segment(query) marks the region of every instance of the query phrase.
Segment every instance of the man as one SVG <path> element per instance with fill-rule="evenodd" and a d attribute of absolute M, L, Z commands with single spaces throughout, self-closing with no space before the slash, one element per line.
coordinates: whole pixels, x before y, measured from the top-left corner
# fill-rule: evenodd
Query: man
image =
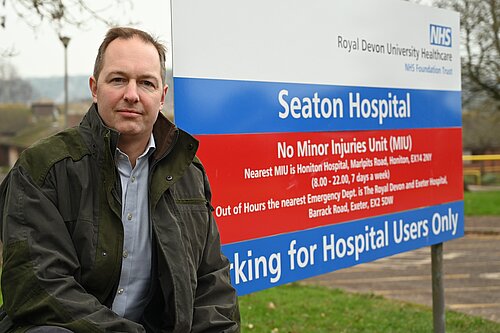
<path fill-rule="evenodd" d="M 198 145 L 195 139 L 172 124 L 160 113 L 167 90 L 165 83 L 165 48 L 147 33 L 132 28 L 114 28 L 109 30 L 99 49 L 90 86 L 94 102 L 80 125 L 41 141 L 25 151 L 0 187 L 0 207 L 4 262 L 2 278 L 2 288 L 6 318 L 2 323 L 12 322 L 16 332 L 184 332 L 239 332 L 239 314 L 236 295 L 229 282 L 229 263 L 221 253 L 219 235 L 212 215 L 211 192 L 204 169 L 195 155 Z"/>

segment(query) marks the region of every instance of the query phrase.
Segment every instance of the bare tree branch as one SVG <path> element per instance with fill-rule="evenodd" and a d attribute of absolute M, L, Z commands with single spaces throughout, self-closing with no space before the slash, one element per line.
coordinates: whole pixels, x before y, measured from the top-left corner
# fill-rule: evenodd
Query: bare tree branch
<path fill-rule="evenodd" d="M 79 28 L 84 28 L 95 23 L 96 20 L 108 26 L 114 26 L 119 23 L 109 15 L 109 10 L 113 8 L 122 9 L 132 9 L 133 5 L 131 0 L 112 0 L 102 1 L 99 8 L 89 6 L 85 0 L 3 0 L 4 6 L 9 5 L 20 19 L 24 21 L 29 26 L 34 29 L 38 28 L 41 24 L 46 23 L 52 26 L 54 30 L 58 33 L 66 27 L 71 26 Z M 136 22 L 120 22 L 123 24 L 132 24 Z"/>
<path fill-rule="evenodd" d="M 500 101 L 500 16 L 500 0 L 435 0 L 434 3 L 440 7 L 452 9 L 460 13 L 461 18 L 462 40 L 463 53 L 462 62 L 462 80 L 467 86 L 463 88 L 473 92 L 482 92 L 497 101 Z"/>

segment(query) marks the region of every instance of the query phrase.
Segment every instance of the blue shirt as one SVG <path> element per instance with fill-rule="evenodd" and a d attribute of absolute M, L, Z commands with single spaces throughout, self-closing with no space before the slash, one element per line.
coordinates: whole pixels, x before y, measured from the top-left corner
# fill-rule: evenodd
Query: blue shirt
<path fill-rule="evenodd" d="M 139 156 L 133 169 L 127 155 L 117 148 L 116 155 L 116 164 L 120 175 L 122 191 L 122 220 L 124 235 L 123 253 L 121 273 L 118 289 L 112 305 L 112 311 L 123 317 L 138 322 L 148 302 L 148 294 L 151 280 L 152 232 L 149 217 L 148 187 L 149 167 L 149 156 L 154 152 L 156 145 L 152 134 L 149 143 L 143 154 Z"/>

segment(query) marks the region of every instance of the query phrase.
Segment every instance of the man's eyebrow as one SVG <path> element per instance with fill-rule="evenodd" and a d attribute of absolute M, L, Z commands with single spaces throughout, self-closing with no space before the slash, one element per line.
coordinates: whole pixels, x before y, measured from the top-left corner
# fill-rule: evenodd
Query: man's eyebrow
<path fill-rule="evenodd" d="M 151 74 L 145 73 L 147 74 L 140 75 L 136 78 L 138 79 L 145 80 L 143 79 L 153 80 L 158 81 L 156 82 L 162 81 L 153 74 Z M 127 77 L 129 76 L 126 72 L 118 70 L 114 71 L 112 71 L 107 74 L 106 77 L 109 77 L 114 75 L 118 75 Z"/>
<path fill-rule="evenodd" d="M 139 74 L 138 79 L 142 79 L 142 80 L 144 79 L 153 80 L 157 82 L 159 82 L 159 81 L 158 77 L 152 74 L 143 74 L 145 75 L 140 75 Z"/>
<path fill-rule="evenodd" d="M 122 76 L 127 76 L 125 72 L 117 70 L 118 71 L 113 71 L 109 72 L 104 76 L 107 78 L 108 78 L 115 75 Z"/>

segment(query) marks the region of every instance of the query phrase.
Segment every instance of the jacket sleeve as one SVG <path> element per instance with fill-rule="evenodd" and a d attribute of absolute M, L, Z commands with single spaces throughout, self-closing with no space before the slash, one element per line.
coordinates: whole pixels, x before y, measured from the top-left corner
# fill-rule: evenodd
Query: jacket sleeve
<path fill-rule="evenodd" d="M 20 166 L 15 166 L 0 187 L 0 214 L 2 222 L 3 259 L 2 290 L 5 309 L 8 315 L 17 326 L 45 325 L 60 326 L 76 332 L 144 332 L 144 328 L 140 325 L 120 317 L 98 301 L 96 297 L 88 293 L 79 282 L 80 266 L 77 254 L 70 234 L 54 202 L 50 200 L 50 192 L 55 190 L 46 184 L 40 187 Z"/>
<path fill-rule="evenodd" d="M 218 229 L 210 209 L 209 210 L 209 224 L 203 256 L 200 264 L 198 268 L 198 282 L 195 295 L 192 332 L 195 333 L 201 332 L 206 333 L 219 333 L 240 332 L 240 314 L 236 292 L 230 282 L 230 264 L 227 258 L 222 254 L 221 249 L 220 238 Z M 205 194 L 210 208 L 212 207 L 210 203 L 211 197 L 210 187 L 205 172 Z"/>

